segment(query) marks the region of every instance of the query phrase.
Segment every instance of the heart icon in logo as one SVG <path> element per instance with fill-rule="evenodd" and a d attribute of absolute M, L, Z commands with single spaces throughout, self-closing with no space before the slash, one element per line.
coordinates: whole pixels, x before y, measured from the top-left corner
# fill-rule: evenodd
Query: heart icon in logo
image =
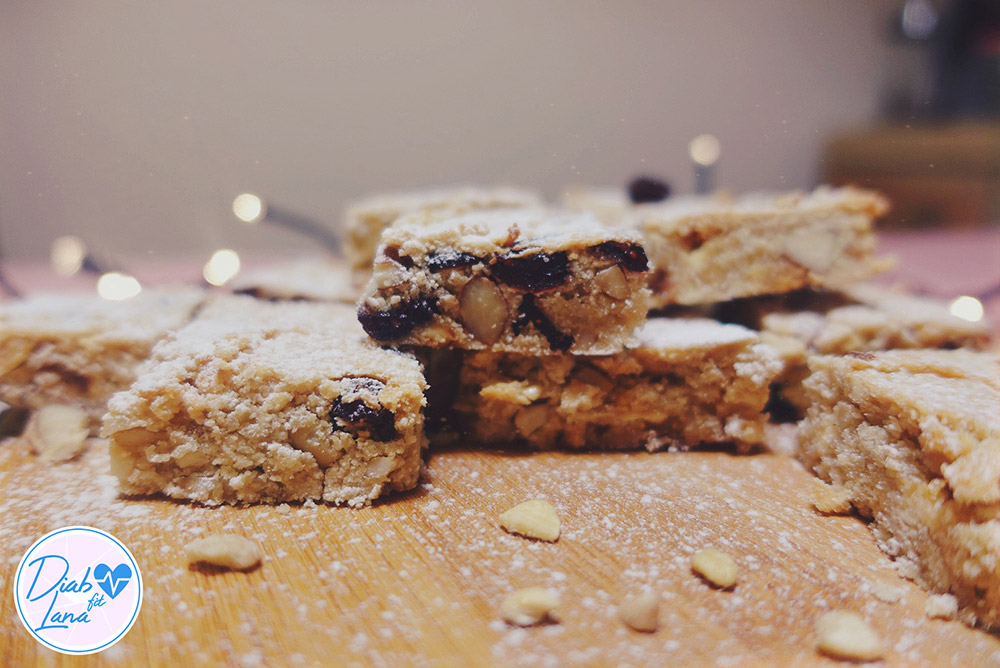
<path fill-rule="evenodd" d="M 100 563 L 94 569 L 94 576 L 100 588 L 113 599 L 120 594 L 132 577 L 132 570 L 127 564 L 123 563 L 112 569 L 106 564 Z"/>

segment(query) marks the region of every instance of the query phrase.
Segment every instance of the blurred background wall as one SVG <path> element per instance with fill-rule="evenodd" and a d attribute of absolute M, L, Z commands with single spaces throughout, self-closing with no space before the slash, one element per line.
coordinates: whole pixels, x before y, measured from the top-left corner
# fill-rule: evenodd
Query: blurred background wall
<path fill-rule="evenodd" d="M 498 182 L 535 186 L 554 198 L 566 184 L 618 185 L 637 173 L 661 174 L 681 193 L 693 187 L 686 145 L 696 134 L 713 133 L 721 142 L 718 183 L 733 190 L 811 187 L 821 177 L 823 144 L 832 132 L 869 123 L 880 114 L 892 69 L 905 61 L 886 37 L 888 23 L 902 3 L 888 0 L 589 1 L 417 2 L 198 2 L 4 1 L 0 18 L 0 237 L 6 253 L 19 257 L 42 256 L 58 234 L 76 233 L 111 256 L 180 253 L 227 246 L 240 249 L 305 248 L 310 244 L 284 231 L 240 227 L 229 210 L 234 195 L 248 189 L 292 210 L 335 224 L 346 201 L 372 191 L 460 182 Z"/>

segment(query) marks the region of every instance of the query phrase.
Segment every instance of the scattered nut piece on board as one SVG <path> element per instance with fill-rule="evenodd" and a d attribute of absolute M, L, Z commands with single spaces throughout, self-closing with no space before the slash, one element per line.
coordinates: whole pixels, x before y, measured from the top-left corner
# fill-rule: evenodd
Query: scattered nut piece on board
<path fill-rule="evenodd" d="M 877 633 L 856 613 L 845 611 L 831 611 L 820 617 L 815 624 L 818 650 L 836 659 L 870 661 L 882 658 L 886 651 Z"/>
<path fill-rule="evenodd" d="M 511 624 L 519 626 L 529 626 L 537 624 L 546 619 L 554 619 L 552 614 L 559 603 L 559 598 L 555 593 L 548 589 L 540 587 L 530 587 L 510 593 L 501 604 L 501 614 L 504 620 Z"/>
<path fill-rule="evenodd" d="M 521 503 L 506 511 L 499 516 L 500 526 L 509 532 L 528 537 L 552 542 L 558 539 L 560 532 L 560 519 L 551 503 L 543 499 L 535 499 Z"/>
<path fill-rule="evenodd" d="M 650 633 L 655 632 L 658 626 L 659 606 L 659 595 L 651 592 L 626 598 L 618 608 L 618 615 L 622 622 L 633 630 Z"/>
<path fill-rule="evenodd" d="M 904 586 L 895 586 L 876 581 L 871 583 L 871 587 L 872 595 L 877 599 L 886 603 L 896 603 L 902 599 L 906 592 Z"/>
<path fill-rule="evenodd" d="M 848 514 L 851 509 L 851 494 L 847 489 L 838 485 L 832 485 L 816 479 L 813 491 L 813 507 L 822 514 Z"/>
<path fill-rule="evenodd" d="M 212 534 L 189 542 L 185 547 L 189 565 L 201 563 L 235 570 L 248 571 L 259 564 L 263 556 L 261 548 L 256 542 L 242 536 L 231 534 Z"/>
<path fill-rule="evenodd" d="M 691 566 L 695 573 L 701 576 L 711 584 L 719 588 L 729 588 L 736 583 L 738 575 L 738 568 L 734 560 L 729 555 L 714 548 L 707 548 L 693 555 L 691 559 Z"/>
<path fill-rule="evenodd" d="M 941 594 L 939 595 L 932 595 L 928 597 L 925 603 L 925 616 L 929 618 L 954 619 L 958 612 L 958 602 L 955 596 L 948 594 Z"/>
<path fill-rule="evenodd" d="M 26 440 L 41 460 L 50 463 L 67 461 L 73 458 L 83 450 L 89 433 L 87 414 L 80 408 L 64 405 L 48 405 L 34 412 L 29 419 L 24 432 Z"/>

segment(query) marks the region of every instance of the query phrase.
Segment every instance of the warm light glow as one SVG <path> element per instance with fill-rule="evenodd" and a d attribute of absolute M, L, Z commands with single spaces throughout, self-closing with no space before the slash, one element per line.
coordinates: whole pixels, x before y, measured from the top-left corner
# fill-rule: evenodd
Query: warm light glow
<path fill-rule="evenodd" d="M 215 252 L 204 266 L 203 271 L 203 276 L 208 283 L 215 286 L 222 286 L 236 276 L 240 269 L 240 260 L 238 255 L 235 251 L 228 249 L 220 249 Z"/>
<path fill-rule="evenodd" d="M 118 301 L 128 299 L 137 295 L 141 292 L 141 286 L 138 280 L 133 276 L 120 272 L 112 271 L 101 275 L 97 283 L 97 291 L 100 297 L 109 300 Z"/>
<path fill-rule="evenodd" d="M 700 165 L 705 166 L 712 166 L 718 159 L 721 152 L 721 144 L 715 135 L 703 134 L 693 138 L 689 144 L 689 153 L 691 160 Z"/>
<path fill-rule="evenodd" d="M 87 252 L 85 244 L 79 237 L 70 235 L 57 238 L 52 242 L 50 253 L 50 260 L 53 270 L 61 276 L 68 277 L 75 275 L 81 268 Z"/>
<path fill-rule="evenodd" d="M 951 302 L 949 309 L 952 315 L 971 322 L 978 322 L 982 320 L 985 314 L 982 302 L 977 298 L 970 296 L 959 296 Z"/>
<path fill-rule="evenodd" d="M 233 212 L 237 218 L 246 223 L 255 223 L 263 218 L 266 210 L 264 203 L 261 198 L 253 194 L 247 193 L 242 193 L 235 198 L 232 206 Z"/>

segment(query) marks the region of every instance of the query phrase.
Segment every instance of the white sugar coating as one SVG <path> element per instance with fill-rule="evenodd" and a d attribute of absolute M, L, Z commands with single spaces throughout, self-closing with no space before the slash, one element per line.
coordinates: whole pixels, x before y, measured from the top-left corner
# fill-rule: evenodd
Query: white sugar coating
<path fill-rule="evenodd" d="M 178 286 L 143 291 L 133 298 L 117 301 L 104 299 L 93 293 L 37 293 L 22 299 L 5 302 L 0 306 L 0 335 L 27 335 L 34 339 L 50 336 L 85 336 L 104 341 L 152 341 L 162 336 L 164 332 L 182 325 L 201 301 L 205 299 L 205 292 L 195 288 Z"/>
<path fill-rule="evenodd" d="M 383 246 L 399 246 L 403 255 L 419 259 L 427 254 L 451 251 L 485 257 L 496 252 L 505 252 L 516 246 L 527 248 L 538 247 L 546 251 L 574 250 L 610 241 L 641 244 L 641 239 L 637 233 L 606 227 L 591 214 L 539 209 L 477 211 L 442 219 L 419 213 L 401 218 L 383 233 L 382 242 Z"/>
<path fill-rule="evenodd" d="M 636 336 L 641 346 L 652 348 L 667 349 L 676 349 L 709 348 L 740 343 L 752 343 L 758 340 L 757 333 L 740 325 L 719 323 L 718 321 L 701 318 L 650 318 L 638 331 Z"/>
<path fill-rule="evenodd" d="M 240 349 L 252 348 L 252 359 L 248 359 L 261 373 L 278 372 L 286 383 L 305 386 L 314 384 L 317 378 L 333 379 L 361 375 L 380 379 L 386 382 L 406 383 L 421 392 L 424 385 L 420 364 L 413 358 L 398 352 L 379 348 L 361 339 L 346 339 L 338 333 L 284 331 L 275 333 L 252 332 L 198 340 L 196 353 L 189 356 L 170 357 L 155 364 L 148 365 L 133 385 L 131 391 L 115 395 L 109 402 L 109 412 L 114 413 L 117 405 L 133 392 L 144 392 L 176 382 L 189 375 L 190 366 L 211 366 L 213 355 L 236 355 Z"/>
<path fill-rule="evenodd" d="M 354 315 L 353 308 L 344 305 L 297 302 L 279 303 L 259 301 L 249 297 L 223 297 L 207 305 L 192 322 L 155 347 L 151 359 L 142 368 L 138 378 L 130 389 L 111 397 L 103 433 L 110 433 L 129 426 L 116 420 L 141 393 L 183 383 L 193 368 L 209 369 L 220 360 L 231 360 L 246 350 L 253 350 L 246 362 L 261 374 L 279 373 L 289 385 L 313 386 L 318 378 L 334 379 L 349 376 L 364 375 L 407 387 L 414 392 L 422 392 L 425 386 L 420 364 L 408 355 L 377 347 L 365 337 Z"/>
<path fill-rule="evenodd" d="M 209 351 L 216 341 L 233 334 L 268 333 L 293 330 L 322 332 L 364 338 L 352 306 L 334 303 L 282 302 L 261 301 L 247 296 L 222 296 L 209 301 L 190 323 L 160 344 L 154 351 L 154 356 L 162 358 L 179 355 L 199 354 Z"/>
<path fill-rule="evenodd" d="M 661 203 L 645 205 L 636 209 L 636 213 L 646 222 L 655 221 L 660 224 L 671 225 L 683 219 L 701 216 L 712 216 L 713 222 L 730 220 L 734 223 L 744 220 L 747 216 L 756 217 L 777 216 L 789 213 L 805 215 L 815 215 L 838 210 L 848 212 L 863 212 L 876 217 L 888 210 L 888 201 L 881 195 L 874 192 L 851 187 L 834 188 L 821 186 L 808 193 L 797 192 L 759 192 L 747 193 L 735 199 L 723 196 L 686 196 L 670 198 Z"/>
<path fill-rule="evenodd" d="M 389 220 L 406 213 L 418 211 L 445 208 L 451 209 L 478 208 L 528 207 L 541 205 L 542 201 L 539 195 L 531 190 L 507 186 L 488 187 L 458 184 L 451 186 L 378 194 L 357 201 L 348 209 L 347 216 L 350 219 L 361 217 L 376 217 Z"/>

